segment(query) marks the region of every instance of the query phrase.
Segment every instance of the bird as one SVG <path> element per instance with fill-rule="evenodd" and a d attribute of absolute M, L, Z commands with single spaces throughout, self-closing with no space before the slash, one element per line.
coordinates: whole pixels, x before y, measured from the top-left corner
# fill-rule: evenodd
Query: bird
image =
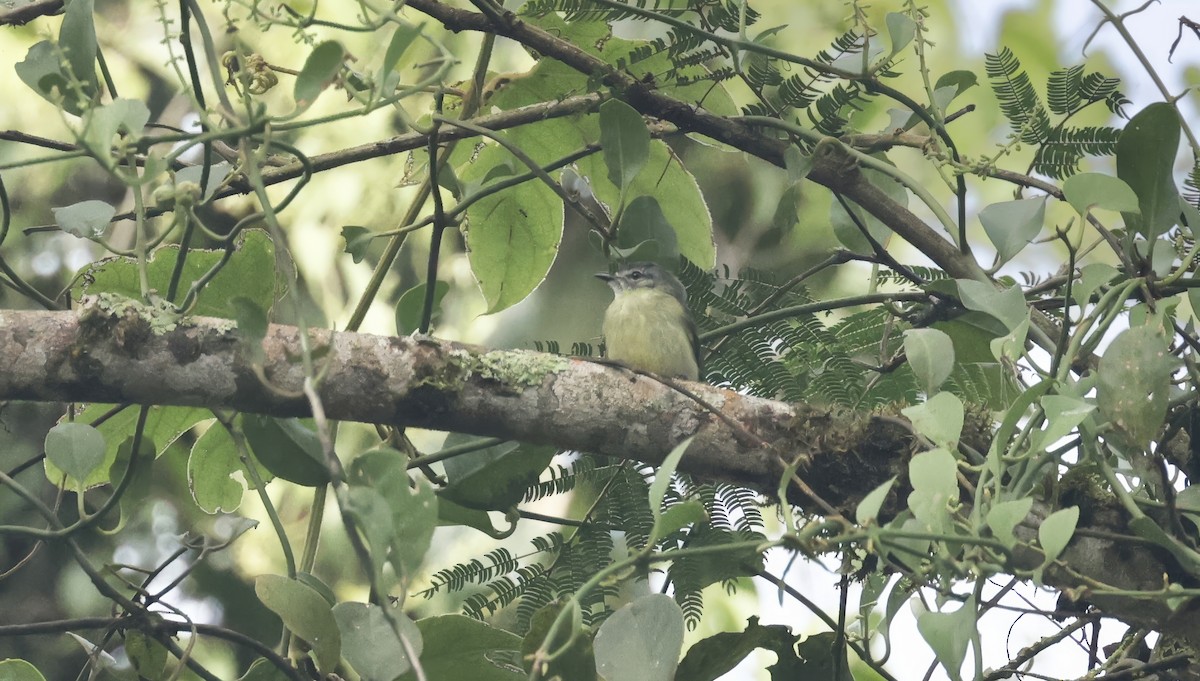
<path fill-rule="evenodd" d="M 606 282 L 614 292 L 614 299 L 605 312 L 603 326 L 608 358 L 632 368 L 666 376 L 696 381 L 700 379 L 702 363 L 696 325 L 688 310 L 686 291 L 674 274 L 655 262 L 633 262 L 619 266 L 614 273 L 602 272 L 594 276 Z"/>

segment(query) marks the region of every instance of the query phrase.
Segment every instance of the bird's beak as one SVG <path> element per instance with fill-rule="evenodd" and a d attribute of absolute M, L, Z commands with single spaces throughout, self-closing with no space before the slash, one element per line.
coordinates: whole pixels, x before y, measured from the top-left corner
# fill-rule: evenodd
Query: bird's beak
<path fill-rule="evenodd" d="M 600 272 L 593 275 L 597 278 L 602 280 L 606 282 L 610 282 L 615 279 L 614 275 L 607 272 Z"/>

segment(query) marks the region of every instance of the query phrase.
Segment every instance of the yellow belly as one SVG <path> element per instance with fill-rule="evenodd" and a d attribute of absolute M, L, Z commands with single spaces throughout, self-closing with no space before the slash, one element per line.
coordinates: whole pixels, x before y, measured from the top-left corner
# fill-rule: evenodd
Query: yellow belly
<path fill-rule="evenodd" d="M 668 293 L 644 289 L 624 292 L 617 296 L 606 312 L 603 328 L 606 341 L 608 358 L 620 361 L 634 368 L 668 376 L 699 380 L 699 373 L 686 312 L 677 300 Z"/>

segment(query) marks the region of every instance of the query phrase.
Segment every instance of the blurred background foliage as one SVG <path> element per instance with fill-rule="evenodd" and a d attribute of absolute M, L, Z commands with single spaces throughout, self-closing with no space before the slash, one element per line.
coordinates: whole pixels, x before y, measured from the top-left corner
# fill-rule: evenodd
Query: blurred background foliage
<path fill-rule="evenodd" d="M 369 248 L 366 263 L 355 263 L 346 251 L 341 228 L 357 225 L 376 231 L 394 230 L 413 197 L 423 154 L 416 152 L 377 158 L 317 174 L 281 217 L 310 307 L 334 328 L 343 328 L 380 252 Z M 799 191 L 795 221 L 775 218 L 788 185 L 784 174 L 754 158 L 677 136 L 671 146 L 698 181 L 715 224 L 718 280 L 747 266 L 771 271 L 781 282 L 807 269 L 838 246 L 830 226 L 830 193 L 809 183 Z M 1062 1 L 1014 3 L 985 22 L 974 2 L 926 1 L 930 64 L 942 70 L 968 69 L 980 75 L 980 85 L 969 89 L 954 104 L 970 110 L 950 125 L 965 157 L 977 159 L 994 153 L 1010 133 L 983 75 L 984 53 L 1004 45 L 1016 53 L 1038 89 L 1052 70 L 1083 62 L 1089 71 L 1121 75 L 1107 51 L 1093 48 L 1085 58 L 1061 36 L 1077 39 L 1080 28 L 1057 22 Z M 562 245 L 550 274 L 532 296 L 510 309 L 490 315 L 471 274 L 460 236 L 450 229 L 443 244 L 441 280 L 450 284 L 434 332 L 440 337 L 502 347 L 529 347 L 552 340 L 565 353 L 576 343 L 596 343 L 608 290 L 591 276 L 606 266 L 605 258 L 587 242 L 583 221 L 568 211 Z M 132 208 L 129 193 L 90 160 L 34 164 L 52 153 L 8 138 L 0 142 L 0 162 L 11 201 L 13 231 L 4 245 L 6 257 L 26 279 L 50 294 L 69 286 L 78 269 L 105 255 L 91 242 L 57 231 L 51 209 L 86 199 L 104 200 L 123 212 Z M 122 96 L 146 101 L 153 121 L 185 129 L 196 124 L 162 46 L 163 13 L 174 17 L 174 7 L 124 0 L 98 0 L 96 20 L 100 46 Z M 279 553 L 270 542 L 243 541 L 204 560 L 184 587 L 184 606 L 198 619 L 220 620 L 269 644 L 278 631 L 278 619 L 258 603 L 247 576 L 281 570 Z M 185 442 L 159 459 L 147 500 L 119 535 L 88 537 L 85 548 L 123 563 L 154 564 L 176 550 L 181 532 L 222 522 L 200 513 L 188 499 Z M 33 557 L 40 569 L 21 569 L 0 583 L 0 613 L 20 612 L 27 622 L 96 613 L 95 594 L 76 570 L 59 571 L 68 561 L 64 545 L 43 545 Z M 809 55 L 845 31 L 850 8 L 840 1 L 755 0 L 753 7 L 764 15 L 759 26 L 785 26 L 778 47 Z M 310 41 L 249 19 L 256 12 L 280 12 L 278 3 L 204 2 L 211 25 L 223 31 L 222 13 L 238 19 L 238 38 L 276 66 L 299 70 L 311 48 Z M 72 140 L 71 123 L 56 107 L 31 93 L 10 66 L 0 69 L 0 129 L 56 140 Z M 286 133 L 284 138 L 310 156 L 381 140 L 402 132 L 399 119 L 384 108 L 371 114 Z M 9 404 L 0 411 L 0 468 L 10 470 L 39 453 L 42 436 L 62 411 L 47 405 Z M 393 307 L 399 296 L 423 280 L 429 241 L 420 231 L 407 240 L 361 330 L 393 334 Z M 36 658 L 48 678 L 71 678 L 83 664 L 82 650 L 62 637 L 0 639 L 0 655 Z M 330 513 L 316 570 L 345 597 L 363 597 L 363 588 L 335 513 Z M 0 52 L 14 61 L 36 42 L 56 34 L 61 18 L 49 17 L 0 29 Z M 861 289 L 870 267 L 853 264 L 832 269 L 805 283 L 818 301 Z M 427 571 L 485 550 L 474 530 L 440 529 Z M 280 484 L 270 489 L 289 533 L 298 539 L 304 532 L 311 490 Z M 350 33 L 315 26 L 309 33 L 319 39 L 336 37 L 365 68 L 378 62 L 386 43 L 374 32 Z M 697 638 L 742 622 L 754 599 L 746 588 L 735 598 L 711 601 Z M 898 149 L 889 158 L 945 200 L 952 195 L 918 150 Z M 447 77 L 451 84 L 469 78 L 480 35 L 466 32 L 441 37 L 460 60 Z M 231 197 L 203 209 L 210 224 L 228 227 L 257 208 L 249 197 Z M 968 216 L 984 205 L 1013 197 L 1010 184 L 972 179 Z M 491 64 L 496 73 L 520 74 L 534 65 L 532 56 L 503 41 Z M 850 126 L 865 132 L 883 131 L 891 120 L 882 99 L 853 114 Z M 6 524 L 37 525 L 39 521 L 14 495 L 1 494 L 0 515 Z M 0 565 L 11 566 L 30 550 L 27 540 L 1 534 Z M 906 54 L 899 65 L 898 89 L 915 93 L 922 87 L 915 60 Z M 352 16 L 359 10 L 352 0 L 325 0 L 319 4 L 322 17 Z M 280 75 L 286 86 L 262 96 L 267 106 L 282 112 L 291 106 L 289 76 Z M 434 53 L 420 42 L 404 56 L 408 68 L 419 72 Z M 311 118 L 341 109 L 340 93 L 327 92 L 307 114 Z M 865 10 L 874 26 L 902 3 L 878 2 Z M 347 425 L 339 435 L 342 443 L 372 438 L 366 427 Z M 30 302 L 8 289 L 0 287 L 0 307 L 22 308 Z M 456 609 L 436 599 L 408 602 L 418 613 Z M 892 250 L 901 262 L 923 264 L 925 260 L 902 243 Z M 617 35 L 644 36 L 650 25 L 632 22 L 615 27 Z M 1069 207 L 1056 202 L 1046 224 L 1066 224 Z M 1093 106 L 1080 122 L 1104 125 L 1108 111 Z M 229 648 L 198 652 L 216 670 Z M 111 233 L 114 243 L 128 242 L 131 223 L 123 222 Z M 262 518 L 256 499 L 248 494 L 240 513 Z M 443 436 L 431 433 L 417 439 L 418 447 L 434 449 Z M 287 194 L 290 182 L 267 190 L 275 201 Z M 1032 147 L 1013 151 L 1022 161 L 1009 166 L 1027 166 Z M 217 34 L 218 52 L 230 47 L 230 36 Z M 739 104 L 750 100 L 732 84 L 729 92 Z M 292 2 L 290 8 L 307 13 L 308 2 Z M 1029 263 L 1016 261 L 1003 272 L 1016 272 Z M 933 222 L 918 204 L 916 213 Z"/>

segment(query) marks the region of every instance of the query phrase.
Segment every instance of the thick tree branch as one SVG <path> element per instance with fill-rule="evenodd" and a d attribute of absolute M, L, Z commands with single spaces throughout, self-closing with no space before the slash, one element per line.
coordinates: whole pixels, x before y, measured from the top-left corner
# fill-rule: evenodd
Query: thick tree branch
<path fill-rule="evenodd" d="M 652 379 L 588 361 L 533 352 L 489 350 L 428 338 L 390 337 L 312 329 L 309 344 L 316 355 L 321 376 L 319 394 L 327 415 L 334 419 L 413 426 L 499 437 L 656 463 L 683 437 L 697 436 L 679 467 L 695 476 L 749 486 L 773 497 L 782 473 L 782 462 L 802 458 L 799 474 L 815 493 L 849 516 L 864 495 L 895 474 L 900 480 L 890 506 L 903 507 L 908 491 L 905 481 L 911 443 L 908 431 L 887 418 L 855 415 L 841 410 L 767 400 L 692 382 L 687 387 L 768 444 L 765 448 L 746 438 L 693 400 Z M 0 311 L 0 400 L 83 401 L 214 407 L 281 416 L 309 416 L 309 405 L 301 393 L 300 330 L 273 324 L 262 343 L 264 361 L 256 368 L 246 342 L 225 319 L 191 318 L 181 322 L 132 304 L 92 300 L 75 312 Z M 1119 540 L 1130 534 L 1120 508 L 1085 508 L 1080 532 L 1060 559 L 1067 567 L 1050 568 L 1045 583 L 1074 591 L 1121 619 L 1200 641 L 1200 624 L 1195 617 L 1169 613 L 1162 602 L 1128 597 L 1107 598 L 1086 587 L 1089 579 L 1121 589 L 1151 591 L 1161 588 L 1164 573 L 1187 584 L 1166 558 L 1143 545 Z M 1039 522 L 1051 509 L 1039 505 L 1026 521 L 1025 538 L 1032 542 Z M 1017 555 L 1019 565 L 1030 569 L 1040 563 L 1040 551 L 1028 548 Z M 791 500 L 812 509 L 816 505 L 796 492 Z"/>

